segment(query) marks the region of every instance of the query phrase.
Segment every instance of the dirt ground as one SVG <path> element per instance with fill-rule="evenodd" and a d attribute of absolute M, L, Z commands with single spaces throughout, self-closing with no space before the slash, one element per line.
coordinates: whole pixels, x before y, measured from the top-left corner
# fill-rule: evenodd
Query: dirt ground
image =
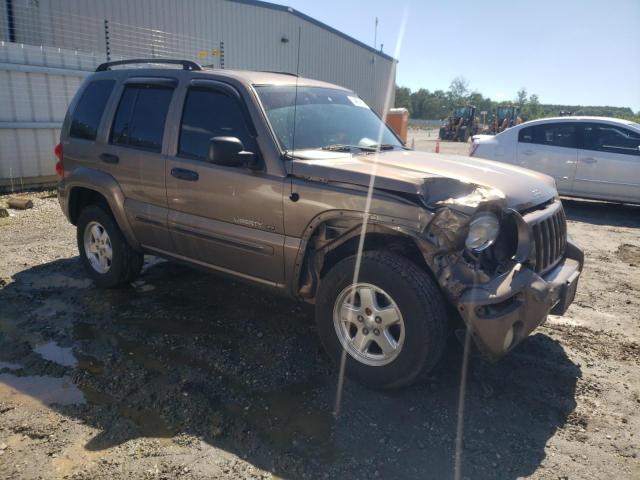
<path fill-rule="evenodd" d="M 434 152 L 436 147 L 436 143 L 439 133 L 438 129 L 409 129 L 407 136 L 407 146 L 420 150 Z M 468 155 L 472 143 L 455 142 L 447 141 L 439 142 L 439 153 L 448 154 Z"/>
<path fill-rule="evenodd" d="M 436 478 L 452 478 L 462 350 L 453 339 L 442 363 L 428 379 L 397 393 L 374 392 L 346 381 L 340 416 L 332 416 L 338 370 L 328 361 L 316 337 L 310 308 L 229 280 L 149 257 L 140 279 L 127 289 L 98 291 L 85 276 L 77 256 L 74 227 L 66 223 L 55 198 L 45 193 L 35 195 L 35 207 L 0 220 L 0 479 L 243 478 Z M 586 250 L 586 264 L 575 302 L 564 317 L 554 317 L 495 366 L 472 356 L 466 389 L 462 476 L 469 479 L 545 479 L 640 478 L 640 207 L 565 200 L 570 233 Z M 415 133 L 418 148 L 431 149 L 434 138 Z M 467 145 L 442 143 L 440 150 L 466 153 Z"/>

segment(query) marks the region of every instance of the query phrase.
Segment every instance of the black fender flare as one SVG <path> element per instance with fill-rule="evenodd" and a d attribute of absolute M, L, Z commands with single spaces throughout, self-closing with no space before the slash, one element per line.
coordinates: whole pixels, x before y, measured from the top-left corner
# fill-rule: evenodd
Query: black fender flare
<path fill-rule="evenodd" d="M 293 296 L 300 296 L 299 291 L 305 260 L 309 251 L 310 240 L 322 225 L 333 220 L 353 221 L 353 225 L 347 228 L 343 234 L 330 240 L 317 250 L 326 254 L 361 234 L 366 213 L 350 210 L 329 210 L 316 215 L 306 226 L 300 241 L 294 264 L 294 269 L 291 286 Z M 365 234 L 376 233 L 408 237 L 417 244 L 419 237 L 419 230 L 411 228 L 410 222 L 403 222 L 395 218 L 369 213 L 365 228 Z"/>
<path fill-rule="evenodd" d="M 107 202 L 117 224 L 130 245 L 139 249 L 139 243 L 136 238 L 133 230 L 125 212 L 125 196 L 120 186 L 113 176 L 103 171 L 87 167 L 79 167 L 71 171 L 64 181 L 64 190 L 66 191 L 67 203 L 67 216 L 70 218 L 72 193 L 75 188 L 82 188 L 92 190 L 103 196 Z"/>

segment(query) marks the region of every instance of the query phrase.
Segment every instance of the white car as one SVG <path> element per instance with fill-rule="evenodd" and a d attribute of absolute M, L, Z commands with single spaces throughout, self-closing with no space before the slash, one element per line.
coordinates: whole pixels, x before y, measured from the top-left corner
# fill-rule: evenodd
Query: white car
<path fill-rule="evenodd" d="M 548 174 L 554 178 L 560 195 L 640 204 L 640 124 L 620 119 L 597 117 L 558 117 L 531 121 L 513 127 L 492 137 L 475 136 L 470 152 L 470 156 L 514 164 Z"/>

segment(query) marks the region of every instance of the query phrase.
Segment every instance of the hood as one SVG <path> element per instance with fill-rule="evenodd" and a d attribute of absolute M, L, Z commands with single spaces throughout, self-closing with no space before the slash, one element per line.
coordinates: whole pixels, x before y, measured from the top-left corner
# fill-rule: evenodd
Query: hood
<path fill-rule="evenodd" d="M 374 186 L 387 190 L 422 195 L 427 203 L 432 205 L 445 204 L 473 207 L 490 200 L 502 200 L 507 208 L 523 210 L 547 201 L 557 196 L 554 180 L 549 176 L 513 165 L 470 157 L 406 150 L 383 151 L 378 154 L 356 154 L 315 150 L 296 151 L 292 164 L 294 176 L 314 180 L 369 186 L 371 173 L 375 170 L 376 176 Z"/>

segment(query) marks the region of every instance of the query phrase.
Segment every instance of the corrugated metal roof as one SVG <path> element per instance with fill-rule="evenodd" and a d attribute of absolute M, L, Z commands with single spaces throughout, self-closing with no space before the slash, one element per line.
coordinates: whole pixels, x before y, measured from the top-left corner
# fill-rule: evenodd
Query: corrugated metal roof
<path fill-rule="evenodd" d="M 259 0 L 226 0 L 233 2 L 246 4 L 254 6 L 276 10 L 289 13 L 316 25 L 357 45 L 368 50 L 377 55 L 388 60 L 397 62 L 398 60 L 389 55 L 382 52 L 324 23 L 288 6 L 276 4 Z"/>

